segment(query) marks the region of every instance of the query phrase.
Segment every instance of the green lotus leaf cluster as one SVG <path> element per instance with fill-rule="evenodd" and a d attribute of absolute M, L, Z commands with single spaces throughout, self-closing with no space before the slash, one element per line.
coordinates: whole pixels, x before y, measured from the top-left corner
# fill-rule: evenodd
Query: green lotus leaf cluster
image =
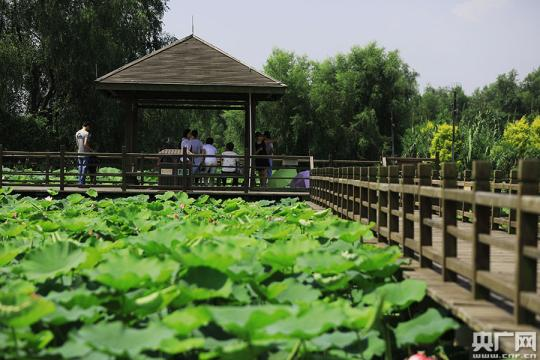
<path fill-rule="evenodd" d="M 194 199 L 183 193 L 168 192 L 151 198 L 145 195 L 113 199 L 101 199 L 95 190 L 60 198 L 53 191 L 47 199 L 21 197 L 4 188 L 0 192 L 0 357 L 8 359 L 369 359 L 382 357 L 391 352 L 403 357 L 413 346 L 431 344 L 447 331 L 456 328 L 457 323 L 432 309 L 416 317 L 409 316 L 411 309 L 425 298 L 425 283 L 411 280 L 398 281 L 401 252 L 397 247 L 379 247 L 368 242 L 372 237 L 370 226 L 337 218 L 327 211 L 316 211 L 297 200 L 247 202 L 241 199 L 218 200 L 205 196 Z"/>

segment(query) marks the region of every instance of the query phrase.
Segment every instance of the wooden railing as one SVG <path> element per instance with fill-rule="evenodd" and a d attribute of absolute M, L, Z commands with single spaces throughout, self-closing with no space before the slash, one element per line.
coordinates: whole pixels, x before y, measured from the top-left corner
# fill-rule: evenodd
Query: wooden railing
<path fill-rule="evenodd" d="M 540 160 L 521 160 L 518 172 L 512 172 L 506 180 L 499 171 L 492 172 L 490 162 L 474 161 L 471 180 L 470 173 L 464 173 L 464 180 L 458 181 L 456 165 L 452 163 L 444 163 L 438 175 L 429 164 L 393 166 L 334 168 L 317 168 L 312 170 L 310 197 L 313 202 L 331 209 L 342 217 L 368 224 L 373 222 L 378 241 L 400 246 L 404 255 L 417 261 L 420 267 L 430 268 L 439 273 L 443 282 L 465 283 L 470 290 L 471 298 L 492 301 L 497 298 L 513 307 L 515 323 L 534 323 L 540 314 L 540 295 L 538 290 L 539 230 L 540 198 L 539 194 Z"/>
<path fill-rule="evenodd" d="M 234 173 L 226 173 L 224 167 L 221 163 L 204 167 L 213 170 L 208 173 L 194 171 L 193 166 L 195 156 L 169 153 L 129 153 L 124 150 L 120 153 L 111 153 L 99 152 L 87 153 L 67 152 L 62 148 L 56 152 L 5 151 L 0 144 L 0 186 L 22 187 L 46 190 L 50 188 L 62 191 L 77 187 L 82 188 L 89 187 L 100 189 L 116 190 L 120 192 L 143 190 L 167 190 L 202 191 L 207 190 L 245 193 L 259 190 L 301 193 L 308 192 L 307 187 L 290 187 L 290 182 L 296 177 L 296 173 L 313 168 L 313 158 L 309 156 L 231 156 L 215 155 L 220 160 L 227 158 L 234 158 L 238 164 Z M 273 174 L 271 178 L 271 188 L 262 184 L 257 165 L 258 159 L 271 159 Z M 78 185 L 78 160 L 84 157 L 96 159 L 96 167 L 88 169 L 85 174 L 85 185 Z M 278 170 L 295 169 L 289 173 Z"/>

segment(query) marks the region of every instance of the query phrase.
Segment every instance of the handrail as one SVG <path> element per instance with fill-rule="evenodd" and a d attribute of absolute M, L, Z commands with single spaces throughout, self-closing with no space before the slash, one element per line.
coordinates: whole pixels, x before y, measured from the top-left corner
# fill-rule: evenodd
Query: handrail
<path fill-rule="evenodd" d="M 458 278 L 467 279 L 471 286 L 471 298 L 491 301 L 490 293 L 497 293 L 512 302 L 515 322 L 519 324 L 532 322 L 540 313 L 540 299 L 537 286 L 537 269 L 540 258 L 539 244 L 540 188 L 540 159 L 519 161 L 519 172 L 510 174 L 510 186 L 498 186 L 502 180 L 502 173 L 492 171 L 489 161 L 474 161 L 471 181 L 458 182 L 456 165 L 452 163 L 443 163 L 439 174 L 433 173 L 431 164 L 426 163 L 371 167 L 325 168 L 312 169 L 311 178 L 310 200 L 322 206 L 327 207 L 342 217 L 367 224 L 371 222 L 376 223 L 375 232 L 379 242 L 401 246 L 405 257 L 418 258 L 421 267 L 432 268 L 436 262 L 441 270 L 441 280 L 449 282 L 459 282 Z M 493 248 L 513 253 L 514 262 L 511 272 L 502 274 L 491 271 L 490 255 Z M 468 263 L 458 256 L 458 250 L 464 246 L 472 252 L 472 261 Z"/>
<path fill-rule="evenodd" d="M 40 152 L 6 151 L 0 147 L 0 162 L 3 166 L 0 181 L 1 185 L 14 186 L 22 186 L 40 189 L 48 187 L 64 191 L 68 188 L 72 192 L 74 187 L 107 187 L 112 191 L 116 190 L 122 192 L 144 188 L 151 190 L 177 189 L 187 191 L 211 188 L 225 191 L 242 189 L 245 193 L 266 188 L 266 178 L 257 166 L 259 159 L 271 159 L 273 171 L 292 169 L 299 171 L 310 170 L 313 166 L 312 156 L 276 155 L 226 155 L 218 154 L 210 156 L 217 159 L 216 164 L 205 164 L 203 173 L 192 166 L 210 157 L 200 154 L 162 153 L 147 153 L 127 152 L 124 146 L 121 153 L 101 152 L 75 152 L 65 151 L 63 147 L 57 152 Z M 302 181 L 307 181 L 308 177 L 298 176 L 296 172 L 277 173 L 272 176 L 273 187 L 268 189 L 272 191 L 282 189 L 295 193 L 308 191 L 306 185 L 297 185 Z M 92 169 L 84 173 L 84 180 L 91 180 L 85 185 L 78 185 L 78 172 L 77 167 L 79 163 Z M 88 163 L 92 159 L 96 159 L 101 167 L 114 167 L 116 171 L 96 169 L 94 162 Z M 220 162 L 229 158 L 237 159 L 236 166 L 229 166 Z M 292 188 L 294 178 L 296 186 L 302 186 L 302 188 Z M 234 171 L 227 171 L 229 167 L 234 167 Z"/>

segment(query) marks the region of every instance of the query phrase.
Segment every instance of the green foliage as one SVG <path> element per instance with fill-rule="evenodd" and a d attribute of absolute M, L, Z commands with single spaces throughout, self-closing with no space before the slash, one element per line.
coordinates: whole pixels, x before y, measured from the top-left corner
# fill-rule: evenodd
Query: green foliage
<path fill-rule="evenodd" d="M 452 125 L 443 123 L 438 126 L 434 134 L 431 142 L 429 151 L 432 158 L 438 157 L 440 162 L 452 161 Z M 456 125 L 455 130 L 455 141 L 454 146 L 456 154 L 457 152 L 458 154 L 461 148 L 461 144 L 459 132 L 459 129 Z"/>
<path fill-rule="evenodd" d="M 24 261 L 20 264 L 20 270 L 26 278 L 38 283 L 65 273 L 75 268 L 85 261 L 86 256 L 83 250 L 76 246 L 67 242 L 56 242 L 32 251 L 27 254 Z"/>
<path fill-rule="evenodd" d="M 398 133 L 407 127 L 410 121 L 412 100 L 416 93 L 416 75 L 401 59 L 396 51 L 387 51 L 373 43 L 363 47 L 353 47 L 350 52 L 333 57 L 320 62 L 311 61 L 294 53 L 276 49 L 269 58 L 265 66 L 265 72 L 288 85 L 288 91 L 279 103 L 261 105 L 260 124 L 276 133 L 278 138 L 279 150 L 286 153 L 311 154 L 325 158 L 330 154 L 336 158 L 379 158 L 381 154 L 389 152 L 392 120 Z"/>
<path fill-rule="evenodd" d="M 115 101 L 96 92 L 93 81 L 98 77 L 171 41 L 170 37 L 163 33 L 161 20 L 166 8 L 166 0 L 80 1 L 45 2 L 38 0 L 2 1 L 0 8 L 0 103 L 0 143 L 9 148 L 31 150 L 44 149 L 57 150 L 60 144 L 68 145 L 67 149 L 74 149 L 73 135 L 80 127 L 83 121 L 95 122 L 94 132 L 96 143 L 101 149 L 119 150 L 122 142 L 121 109 Z"/>
<path fill-rule="evenodd" d="M 0 191 L 0 329 L 0 350 L 5 358 L 187 358 L 272 358 L 281 354 L 306 358 L 327 357 L 370 359 L 389 349 L 400 357 L 406 356 L 408 343 L 433 343 L 449 326 L 443 326 L 427 335 L 426 323 L 416 319 L 416 323 L 407 322 L 407 310 L 425 297 L 425 283 L 411 280 L 397 282 L 394 275 L 399 266 L 401 253 L 397 247 L 380 248 L 363 242 L 371 236 L 369 226 L 340 219 L 325 211 L 317 212 L 297 200 L 246 202 L 240 199 L 217 200 L 204 196 L 194 200 L 182 193 L 166 192 L 149 203 L 149 196 L 100 200 L 77 194 L 61 199 L 36 199 L 9 194 L 7 189 Z M 381 336 L 396 327 L 396 340 Z M 404 325 L 412 340 L 398 335 Z M 444 325 L 452 321 L 439 318 L 431 320 Z"/>
<path fill-rule="evenodd" d="M 524 117 L 517 121 L 508 123 L 505 129 L 502 137 L 495 145 L 492 150 L 491 154 L 498 168 L 508 171 L 517 165 L 518 159 L 533 158 L 540 158 L 540 116 L 537 116 L 530 122 Z"/>
<path fill-rule="evenodd" d="M 403 151 L 403 155 L 407 157 L 423 157 L 425 158 L 430 157 L 430 148 L 433 137 L 437 127 L 433 121 L 427 121 L 421 124 L 412 126 L 410 128 L 406 129 L 402 141 Z"/>
<path fill-rule="evenodd" d="M 456 329 L 460 326 L 457 322 L 449 318 L 443 318 L 437 310 L 433 309 L 429 309 L 424 313 L 413 319 L 398 325 L 394 331 L 399 346 L 417 344 L 430 344 L 442 335 L 442 334 L 451 329 Z"/>

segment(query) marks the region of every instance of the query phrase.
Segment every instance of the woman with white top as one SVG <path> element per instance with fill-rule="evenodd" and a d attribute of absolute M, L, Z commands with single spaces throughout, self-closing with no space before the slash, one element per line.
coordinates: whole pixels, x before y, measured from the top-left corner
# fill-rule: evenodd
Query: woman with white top
<path fill-rule="evenodd" d="M 217 160 L 216 156 L 217 150 L 213 145 L 214 141 L 213 138 L 209 137 L 206 141 L 202 148 L 202 152 L 204 160 L 204 173 L 211 174 L 216 174 Z M 209 185 L 214 185 L 214 178 L 210 177 Z"/>
<path fill-rule="evenodd" d="M 222 166 L 221 164 L 222 169 L 221 171 L 223 175 L 222 182 L 223 186 L 226 186 L 227 182 L 228 176 L 232 176 L 232 186 L 238 186 L 238 177 L 234 175 L 238 175 L 238 166 L 239 161 L 238 154 L 234 150 L 234 143 L 230 142 L 226 144 L 226 150 L 222 154 Z"/>

